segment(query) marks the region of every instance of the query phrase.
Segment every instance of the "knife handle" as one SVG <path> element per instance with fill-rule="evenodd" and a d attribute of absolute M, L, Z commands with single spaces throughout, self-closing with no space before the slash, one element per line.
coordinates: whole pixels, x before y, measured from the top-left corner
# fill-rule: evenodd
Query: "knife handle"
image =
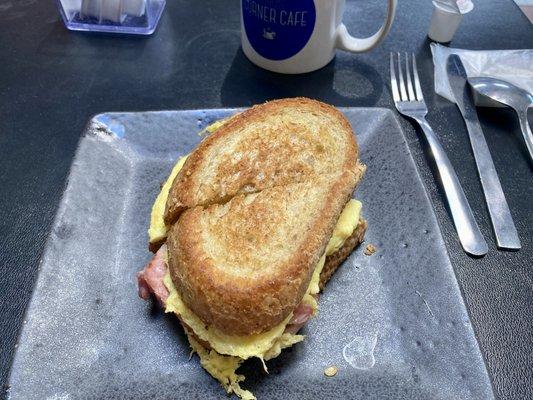
<path fill-rule="evenodd" d="M 488 251 L 488 246 L 476 222 L 473 214 L 455 171 L 450 161 L 431 127 L 423 117 L 417 117 L 416 119 L 423 131 L 435 160 L 436 165 L 439 173 L 447 200 L 458 235 L 463 249 L 469 254 L 477 256 L 484 256 Z"/>
<path fill-rule="evenodd" d="M 477 116 L 472 115 L 468 118 L 465 118 L 465 120 L 473 152 L 481 182 L 496 238 L 498 248 L 513 250 L 519 250 L 521 245 L 516 228 L 511 215 L 509 207 L 504 194 L 486 141 Z"/>

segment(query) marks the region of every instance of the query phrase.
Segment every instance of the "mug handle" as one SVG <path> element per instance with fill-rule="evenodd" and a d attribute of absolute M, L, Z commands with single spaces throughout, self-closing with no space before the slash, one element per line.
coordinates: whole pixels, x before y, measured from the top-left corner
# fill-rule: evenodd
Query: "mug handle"
<path fill-rule="evenodd" d="M 373 35 L 367 38 L 355 38 L 348 33 L 346 26 L 342 22 L 338 27 L 336 33 L 336 47 L 342 50 L 357 53 L 368 51 L 374 48 L 383 40 L 390 30 L 395 15 L 397 0 L 388 0 L 388 4 L 386 20 L 379 30 Z"/>

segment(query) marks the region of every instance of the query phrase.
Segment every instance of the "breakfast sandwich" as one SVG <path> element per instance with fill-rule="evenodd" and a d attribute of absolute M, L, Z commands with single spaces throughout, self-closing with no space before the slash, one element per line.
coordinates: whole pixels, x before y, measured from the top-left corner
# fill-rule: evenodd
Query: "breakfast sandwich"
<path fill-rule="evenodd" d="M 152 211 L 149 232 L 149 247 L 156 255 L 138 275 L 139 295 L 146 300 L 153 294 L 167 312 L 174 313 L 180 320 L 193 351 L 197 353 L 205 370 L 218 380 L 228 393 L 234 393 L 242 399 L 254 399 L 253 394 L 240 386 L 245 377 L 235 372 L 244 360 L 255 357 L 264 362 L 278 356 L 282 350 L 304 340 L 304 336 L 298 333 L 304 324 L 318 313 L 318 295 L 335 271 L 363 239 L 368 224 L 361 216 L 362 204 L 351 197 L 366 168 L 358 159 L 358 146 L 348 121 L 338 110 L 320 102 L 303 98 L 293 98 L 267 102 L 218 122 L 207 129 L 211 133 L 189 154 L 179 159 L 156 199 Z"/>

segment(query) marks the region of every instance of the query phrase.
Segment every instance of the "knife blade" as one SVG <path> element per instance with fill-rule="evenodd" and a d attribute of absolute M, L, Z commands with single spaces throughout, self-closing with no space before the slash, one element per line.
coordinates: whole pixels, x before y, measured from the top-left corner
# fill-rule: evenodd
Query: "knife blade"
<path fill-rule="evenodd" d="M 447 58 L 447 72 L 449 83 L 457 105 L 462 115 L 466 125 L 477 168 L 495 235 L 498 249 L 520 250 L 521 246 L 517 231 L 498 177 L 491 155 L 478 119 L 471 91 L 467 83 L 467 74 L 459 55 L 453 54 Z"/>

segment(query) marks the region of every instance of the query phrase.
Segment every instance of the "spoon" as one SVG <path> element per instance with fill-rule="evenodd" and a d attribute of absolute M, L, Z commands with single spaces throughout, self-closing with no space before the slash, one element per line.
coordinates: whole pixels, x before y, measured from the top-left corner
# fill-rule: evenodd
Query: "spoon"
<path fill-rule="evenodd" d="M 533 135 L 527 120 L 527 111 L 529 107 L 533 106 L 533 95 L 509 82 L 498 79 L 486 77 L 468 78 L 469 83 L 473 89 L 483 96 L 488 97 L 496 101 L 512 108 L 516 111 L 518 115 L 523 136 L 527 146 L 531 160 L 533 161 Z"/>

